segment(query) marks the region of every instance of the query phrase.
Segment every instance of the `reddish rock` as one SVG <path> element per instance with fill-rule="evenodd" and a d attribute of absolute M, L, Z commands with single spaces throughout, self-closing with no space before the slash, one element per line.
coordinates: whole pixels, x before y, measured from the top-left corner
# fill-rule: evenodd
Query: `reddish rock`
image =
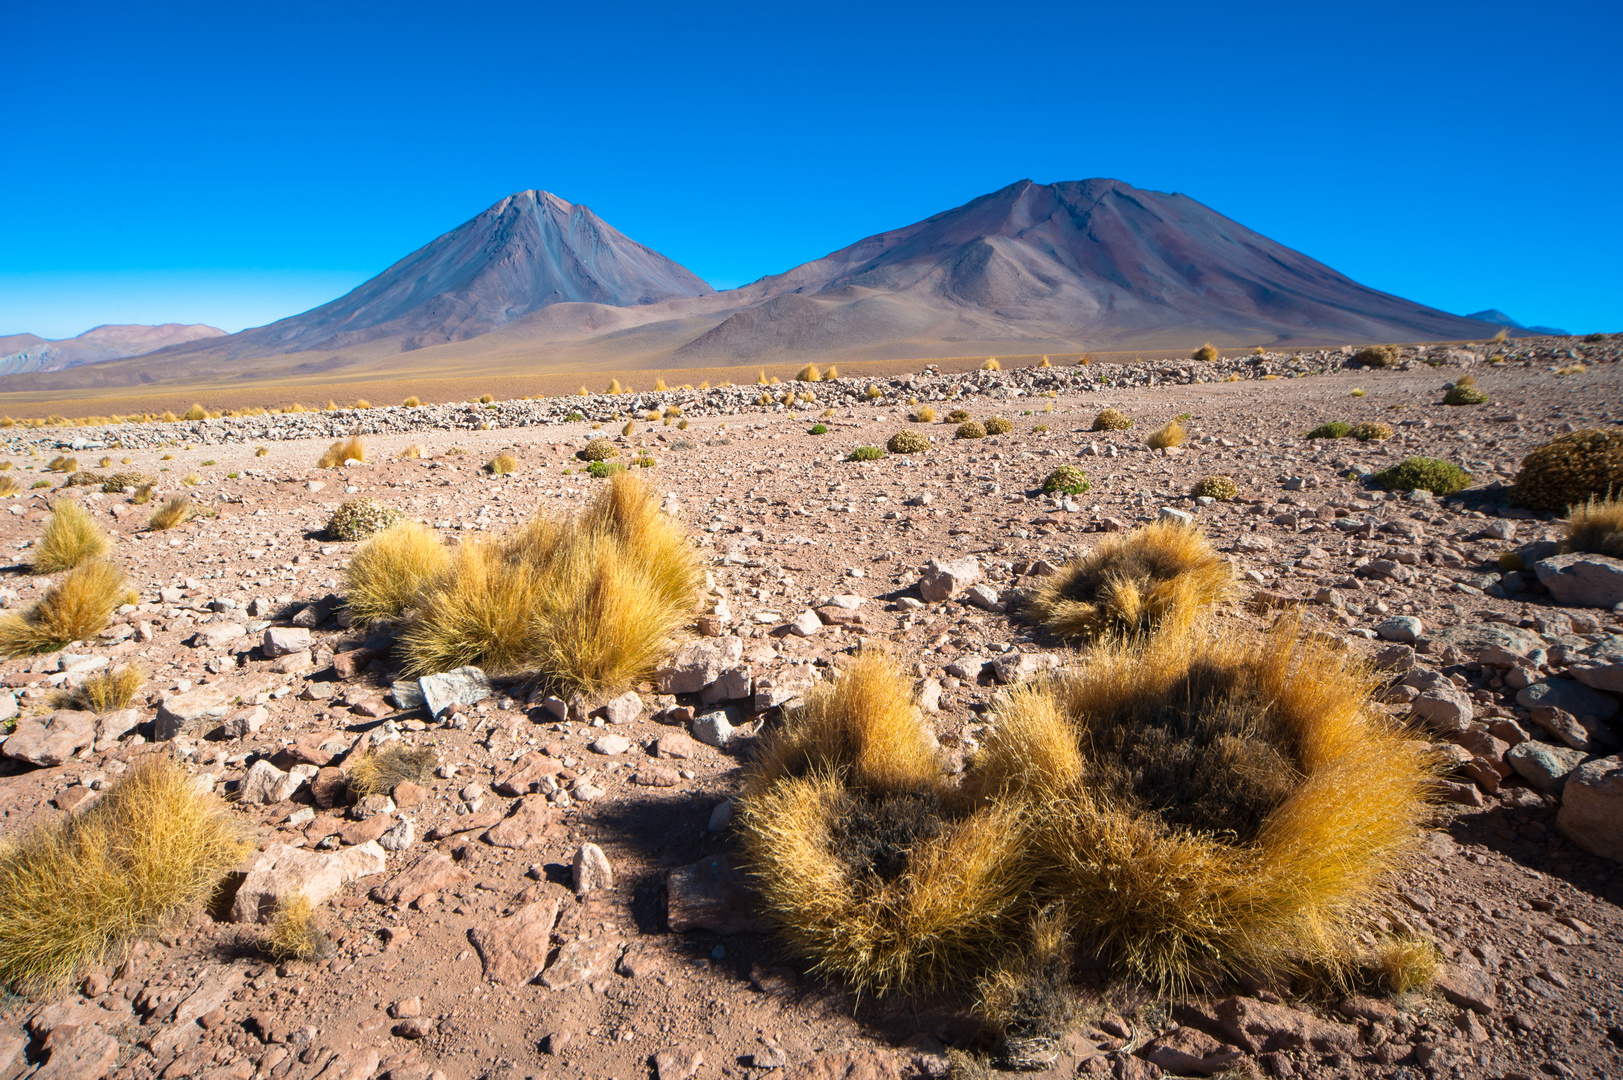
<path fill-rule="evenodd" d="M 512 813 L 487 831 L 484 838 L 491 846 L 510 849 L 528 849 L 539 845 L 552 833 L 557 831 L 557 811 L 539 796 L 531 796 L 521 799 Z"/>
<path fill-rule="evenodd" d="M 551 948 L 551 932 L 557 917 L 562 897 L 549 889 L 542 898 L 521 908 L 512 916 L 471 928 L 467 935 L 480 956 L 484 978 L 499 985 L 519 985 L 533 981 L 544 970 Z"/>
<path fill-rule="evenodd" d="M 450 857 L 435 851 L 427 855 L 385 883 L 373 888 L 370 894 L 373 900 L 382 903 L 408 904 L 419 897 L 431 892 L 438 892 L 459 881 L 467 880 L 471 875 L 456 865 Z"/>

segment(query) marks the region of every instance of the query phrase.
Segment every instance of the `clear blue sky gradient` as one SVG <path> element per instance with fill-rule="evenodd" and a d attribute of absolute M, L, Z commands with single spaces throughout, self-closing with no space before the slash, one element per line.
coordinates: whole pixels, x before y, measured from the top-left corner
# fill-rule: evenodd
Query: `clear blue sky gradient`
<path fill-rule="evenodd" d="M 742 284 L 1017 181 L 1114 177 L 1141 187 L 1184 193 L 1369 285 L 1458 313 L 1496 305 L 1524 323 L 1623 331 L 1623 89 L 1613 53 L 1623 34 L 1623 3 L 1583 3 L 1113 4 L 532 5 L 328 3 L 12 5 L 6 16 L 11 61 L 0 104 L 7 161 L 0 173 L 0 331 L 70 336 L 101 322 L 205 321 L 235 331 L 324 303 L 512 191 L 539 186 L 591 207 L 612 224 L 721 287 Z"/>

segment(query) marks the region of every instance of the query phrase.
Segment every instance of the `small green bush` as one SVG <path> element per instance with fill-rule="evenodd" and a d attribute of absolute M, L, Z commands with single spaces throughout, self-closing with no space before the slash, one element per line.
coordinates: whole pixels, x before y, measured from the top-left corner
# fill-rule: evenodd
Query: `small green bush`
<path fill-rule="evenodd" d="M 875 446 L 858 446 L 848 456 L 849 461 L 867 461 L 880 459 L 885 456 L 885 450 Z"/>
<path fill-rule="evenodd" d="M 614 445 L 608 440 L 604 438 L 592 438 L 580 452 L 580 457 L 590 462 L 603 462 L 617 453 Z"/>
<path fill-rule="evenodd" d="M 1488 402 L 1488 396 L 1476 386 L 1458 383 L 1448 389 L 1443 398 L 1443 404 L 1450 406 L 1464 406 L 1482 404 Z"/>
<path fill-rule="evenodd" d="M 397 523 L 402 515 L 396 510 L 373 498 L 363 497 L 344 501 L 332 514 L 327 525 L 328 536 L 341 541 L 355 541 L 364 539 Z"/>
<path fill-rule="evenodd" d="M 1473 476 L 1461 467 L 1439 459 L 1422 457 L 1411 457 L 1375 475 L 1373 480 L 1389 490 L 1406 490 L 1423 489 L 1441 497 L 1468 488 Z"/>
<path fill-rule="evenodd" d="M 827 434 L 829 429 L 826 425 L 819 423 L 813 425 L 808 432 L 813 435 L 820 435 Z"/>
<path fill-rule="evenodd" d="M 1373 421 L 1366 421 L 1355 425 L 1349 433 L 1351 437 L 1360 441 L 1383 441 L 1391 437 L 1394 433 L 1393 428 L 1384 423 Z"/>
<path fill-rule="evenodd" d="M 1005 418 L 994 416 L 987 419 L 983 425 L 988 435 L 999 435 L 1012 432 L 1014 428 L 1012 422 Z"/>
<path fill-rule="evenodd" d="M 1230 477 L 1225 475 L 1214 475 L 1203 478 L 1193 486 L 1192 493 L 1194 497 L 1208 497 L 1221 501 L 1232 500 L 1238 493 L 1237 483 Z"/>
<path fill-rule="evenodd" d="M 1091 486 L 1088 476 L 1082 468 L 1072 465 L 1062 465 L 1051 472 L 1044 480 L 1042 489 L 1046 494 L 1063 493 L 1069 495 L 1080 495 L 1089 491 Z"/>
<path fill-rule="evenodd" d="M 986 428 L 978 421 L 969 420 L 959 425 L 955 432 L 955 439 L 979 439 L 985 437 L 987 433 Z"/>
<path fill-rule="evenodd" d="M 1091 427 L 1091 431 L 1106 431 L 1125 430 L 1133 427 L 1134 421 L 1121 411 L 1113 408 L 1107 408 L 1099 413 L 1095 418 Z"/>
<path fill-rule="evenodd" d="M 927 436 L 911 429 L 904 429 L 891 436 L 887 443 L 886 448 L 890 453 L 908 454 L 926 451 L 929 447 L 929 440 Z"/>
<path fill-rule="evenodd" d="M 1358 351 L 1353 357 L 1353 362 L 1363 367 L 1382 368 L 1393 366 L 1399 362 L 1401 354 L 1397 346 L 1393 345 L 1372 345 Z"/>
<path fill-rule="evenodd" d="M 567 422 L 582 422 L 585 418 L 581 412 L 577 411 L 573 411 L 566 415 L 565 420 Z"/>
<path fill-rule="evenodd" d="M 1336 439 L 1349 437 L 1353 429 L 1352 425 L 1342 421 L 1332 421 L 1321 425 L 1305 433 L 1304 437 L 1310 439 Z"/>
<path fill-rule="evenodd" d="M 594 460 L 588 466 L 586 470 L 593 478 L 603 478 L 626 471 L 626 466 L 620 463 L 601 460 Z"/>
<path fill-rule="evenodd" d="M 946 417 L 946 422 L 958 424 L 970 420 L 971 415 L 968 411 L 961 408 L 950 410 Z"/>

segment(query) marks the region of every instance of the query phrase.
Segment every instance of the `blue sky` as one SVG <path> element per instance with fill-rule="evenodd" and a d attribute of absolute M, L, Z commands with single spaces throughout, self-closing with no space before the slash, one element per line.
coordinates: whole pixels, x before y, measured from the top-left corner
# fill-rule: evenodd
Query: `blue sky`
<path fill-rule="evenodd" d="M 722 287 L 744 283 L 1027 177 L 1043 182 L 1101 176 L 1188 195 L 1369 285 L 1459 313 L 1496 305 L 1525 323 L 1623 331 L 1623 90 L 1610 52 L 1623 33 L 1623 5 L 1612 2 L 1279 4 L 749 5 L 104 4 L 12 6 L 7 15 L 11 60 L 0 103 L 7 162 L 0 172 L 0 331 L 69 336 L 102 322 L 204 321 L 235 331 L 324 303 L 512 191 L 538 186 L 590 206 L 612 224 Z"/>

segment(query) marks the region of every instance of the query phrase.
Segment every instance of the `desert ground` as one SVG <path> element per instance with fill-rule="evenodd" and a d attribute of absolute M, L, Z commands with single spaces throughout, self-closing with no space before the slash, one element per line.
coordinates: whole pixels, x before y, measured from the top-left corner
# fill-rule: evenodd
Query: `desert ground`
<path fill-rule="evenodd" d="M 1243 981 L 1167 998 L 1084 959 L 1074 973 L 1082 1020 L 1041 1076 L 1596 1077 L 1623 1075 L 1623 866 L 1575 846 L 1558 827 L 1558 779 L 1505 764 L 1514 744 L 1567 748 L 1531 718 L 1526 688 L 1548 684 L 1599 713 L 1588 761 L 1615 752 L 1617 697 L 1565 677 L 1623 631 L 1611 607 L 1566 607 L 1500 557 L 1563 535 L 1557 518 L 1509 506 L 1504 495 L 1525 454 L 1562 432 L 1616 424 L 1622 387 L 1615 341 L 1501 366 L 1455 350 L 1383 371 L 1326 363 L 1306 375 L 1192 383 L 1154 362 L 1110 384 L 1038 390 L 1033 371 L 930 375 L 864 368 L 877 400 L 686 412 L 685 424 L 560 421 L 521 427 L 433 426 L 365 435 L 365 463 L 316 468 L 331 437 L 205 438 L 199 424 L 145 425 L 118 447 L 83 428 L 8 429 L 8 450 L 24 489 L 0 512 L 0 543 L 13 553 L 0 603 L 23 610 L 52 583 L 26 565 L 54 497 L 78 498 L 115 541 L 110 557 L 140 594 L 98 638 L 0 663 L 0 678 L 21 713 L 0 757 L 0 833 L 9 837 L 90 806 L 145 754 L 174 753 L 252 829 L 256 847 L 334 861 L 335 887 L 316 913 L 331 949 L 315 961 L 274 963 L 261 948 L 264 929 L 227 897 L 53 985 L 0 999 L 0 1077 L 512 1079 L 538 1077 L 854 1080 L 947 1075 L 950 1049 L 975 1051 L 983 1038 L 962 997 L 862 996 L 806 972 L 752 910 L 728 816 L 753 747 L 805 690 L 865 645 L 889 649 L 937 707 L 927 714 L 944 752 L 961 765 L 985 737 L 1006 686 L 1068 662 L 1077 650 L 1006 609 L 1016 592 L 1107 536 L 1174 510 L 1189 516 L 1233 563 L 1235 584 L 1217 625 L 1263 627 L 1282 617 L 1386 664 L 1385 708 L 1405 719 L 1415 696 L 1446 686 L 1469 709 L 1447 751 L 1456 763 L 1417 854 L 1390 883 L 1375 919 L 1434 940 L 1443 964 L 1435 984 L 1399 996 L 1333 993 L 1310 983 Z M 654 460 L 640 474 L 686 525 L 706 567 L 706 612 L 683 637 L 694 693 L 666 694 L 656 678 L 613 700 L 549 701 L 523 678 L 503 678 L 435 718 L 402 689 L 389 638 L 349 627 L 339 597 L 351 544 L 327 536 L 328 518 L 345 499 L 373 497 L 461 544 L 581 507 L 600 485 L 577 456 L 590 437 Z M 46 462 L 70 452 L 81 470 L 151 474 L 161 497 L 187 492 L 208 515 L 160 532 L 127 493 L 61 487 Z M 432 776 L 362 805 L 345 805 L 341 768 L 365 747 L 393 740 L 434 752 Z M 52 743 L 55 694 L 97 669 L 129 664 L 147 677 L 136 702 Z M 1366 476 L 1414 454 L 1444 458 L 1472 471 L 1472 487 L 1446 499 L 1384 491 Z M 985 589 L 926 603 L 916 589 L 928 562 L 974 556 Z M 910 400 L 1013 421 L 1009 434 L 954 441 L 954 424 L 912 422 Z M 926 451 L 851 462 L 849 453 L 911 427 L 935 438 Z M 1305 440 L 1302 433 L 1329 420 L 1391 424 L 1387 440 Z M 1075 496 L 1042 494 L 1043 479 L 1059 464 L 1083 467 L 1092 487 Z M 1477 406 L 1442 406 L 1443 388 L 1469 371 L 1490 400 Z M 1189 489 L 1211 474 L 1234 478 L 1236 498 L 1202 504 Z M 1149 450 L 1146 434 L 1181 416 L 1188 440 L 1171 450 Z M 1089 430 L 1106 406 L 1135 419 L 1127 431 Z M 480 468 L 502 450 L 519 463 L 504 477 Z M 275 886 L 262 858 L 237 876 Z"/>

